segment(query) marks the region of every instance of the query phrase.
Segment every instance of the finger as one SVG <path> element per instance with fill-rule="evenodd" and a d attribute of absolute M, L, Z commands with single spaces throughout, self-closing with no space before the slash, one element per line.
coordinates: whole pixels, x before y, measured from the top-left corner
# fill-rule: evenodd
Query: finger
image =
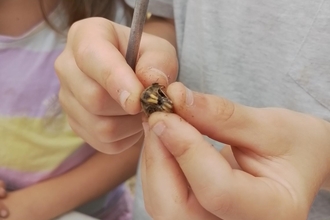
<path fill-rule="evenodd" d="M 104 143 L 99 141 L 92 135 L 81 127 L 77 122 L 70 118 L 68 118 L 69 123 L 72 129 L 78 136 L 83 137 L 85 141 L 99 151 L 106 154 L 118 154 L 131 147 L 135 144 L 142 138 L 143 134 L 143 132 L 141 131 L 137 133 L 123 139 L 113 142 L 108 143 Z"/>
<path fill-rule="evenodd" d="M 202 133 L 214 139 L 233 146 L 237 146 L 250 149 L 257 153 L 264 153 L 270 156 L 281 155 L 287 151 L 286 147 L 281 148 L 279 140 L 283 143 L 283 140 L 289 140 L 289 136 L 283 131 L 283 125 L 277 118 L 271 117 L 262 109 L 254 108 L 240 105 L 221 97 L 193 92 L 180 83 L 173 83 L 167 90 L 168 95 L 172 100 L 174 104 L 175 112 L 195 127 Z M 278 148 L 262 148 L 266 145 L 278 145 Z M 197 116 L 203 115 L 202 118 Z M 207 109 L 207 114 L 204 113 Z"/>
<path fill-rule="evenodd" d="M 76 99 L 68 95 L 64 98 L 62 98 L 63 94 L 61 91 L 59 94 L 62 106 L 65 111 L 70 117 L 72 119 L 79 123 L 79 125 L 83 128 L 93 137 L 99 141 L 103 143 L 109 143 L 117 141 L 128 137 L 132 135 L 142 131 L 141 123 L 142 123 L 140 114 L 132 116 L 132 115 L 115 116 L 111 117 L 94 115 L 87 111 L 78 103 Z"/>
<path fill-rule="evenodd" d="M 163 145 L 155 134 L 152 131 L 147 133 L 145 140 L 145 146 L 142 159 L 142 171 L 143 187 L 146 207 L 153 219 L 191 219 L 189 220 L 198 219 L 219 219 L 207 211 L 199 204 L 191 190 L 187 181 L 174 157 L 173 157 Z"/>
<path fill-rule="evenodd" d="M 118 103 L 114 100 L 112 98 L 106 90 L 94 80 L 90 78 L 86 75 L 79 69 L 74 61 L 72 61 L 72 55 L 67 52 L 63 52 L 57 59 L 55 63 L 56 72 L 59 79 L 61 83 L 61 92 L 64 94 L 60 97 L 63 99 L 67 99 L 68 96 L 72 96 L 88 111 L 93 114 L 98 115 L 125 115 L 127 114 Z"/>
<path fill-rule="evenodd" d="M 128 66 L 124 57 L 127 46 L 129 33 L 129 29 L 106 20 L 105 19 L 95 18 L 83 22 L 77 23 L 75 28 L 72 28 L 72 32 L 74 32 L 75 40 L 71 41 L 69 36 L 68 42 L 72 44 L 73 51 L 78 66 L 81 70 L 99 83 L 102 87 L 106 89 L 113 98 L 129 113 L 134 114 L 140 111 L 139 97 L 144 88 L 131 68 Z M 149 70 L 158 69 L 156 64 L 161 63 L 163 56 L 152 56 L 153 62 L 151 62 L 155 65 L 141 68 L 142 63 L 138 69 Z M 153 81 L 164 79 L 164 74 L 158 74 L 163 71 L 150 71 L 153 73 L 148 75 L 150 80 Z M 158 52 L 157 46 L 158 44 L 145 40 L 149 43 L 141 43 L 141 51 L 143 47 L 154 48 Z M 140 57 L 144 56 L 140 53 Z M 76 27 L 80 25 L 79 29 Z M 93 39 L 92 43 L 90 39 Z"/>
<path fill-rule="evenodd" d="M 137 76 L 145 88 L 155 82 L 166 86 L 176 80 L 178 72 L 178 63 L 175 48 L 167 41 L 161 38 L 152 35 L 144 34 L 141 40 L 140 53 L 136 67 L 136 71 Z"/>
<path fill-rule="evenodd" d="M 143 147 L 140 160 L 141 162 L 140 170 L 142 171 L 140 172 L 141 178 L 142 188 L 144 204 L 147 212 L 148 212 L 150 216 L 153 216 L 152 211 L 149 193 L 148 181 L 146 173 L 145 153 L 145 144 L 146 138 L 149 134 L 149 126 L 147 122 L 143 122 L 142 125 L 143 125 L 144 133 L 144 147 Z"/>
<path fill-rule="evenodd" d="M 115 29 L 115 25 L 111 22 L 105 19 L 99 18 L 93 18 L 75 23 L 70 30 L 68 36 L 68 45 L 72 46 L 72 52 L 79 69 L 106 89 L 111 96 L 115 100 L 129 113 L 135 114 L 140 111 L 139 100 L 139 95 L 144 88 L 137 78 L 133 70 L 128 66 L 122 52 L 120 51 L 124 45 L 120 45 L 120 41 L 117 37 L 127 40 L 127 34 L 129 30 L 124 31 Z"/>
<path fill-rule="evenodd" d="M 144 165 L 144 190 L 147 191 L 149 210 L 152 210 L 153 218 L 161 216 L 165 219 L 164 217 L 172 214 L 177 213 L 178 206 L 182 206 L 188 196 L 188 185 L 182 173 L 171 154 L 165 149 L 153 132 L 149 132 L 145 140 L 144 155 L 143 161 Z M 163 164 L 163 167 L 159 170 L 157 171 Z M 175 197 L 177 201 L 173 201 Z"/>
<path fill-rule="evenodd" d="M 193 127 L 177 115 L 171 114 L 154 113 L 149 120 L 150 126 L 160 139 L 162 144 L 167 148 L 176 159 L 198 200 L 202 206 L 210 212 L 223 219 L 270 219 L 271 216 L 280 216 L 279 211 L 287 210 L 293 207 L 292 203 L 286 203 L 285 201 L 293 202 L 287 192 L 287 189 L 277 182 L 272 182 L 267 179 L 257 178 L 247 173 L 237 170 L 233 170 L 225 159 L 209 143 L 204 140 L 202 135 Z M 272 210 L 268 209 L 273 206 Z M 251 202 L 252 197 L 254 202 Z"/>
<path fill-rule="evenodd" d="M 241 105 L 217 96 L 193 92 L 186 88 L 180 83 L 174 83 L 169 86 L 167 91 L 174 104 L 175 112 L 195 127 L 202 133 L 216 140 L 230 145 L 235 147 L 234 154 L 240 167 L 244 170 L 256 176 L 266 176 L 272 179 L 293 179 L 293 172 L 296 178 L 295 183 L 304 188 L 314 187 L 323 181 L 323 177 L 327 175 L 327 168 L 321 165 L 323 162 L 328 164 L 327 158 L 323 156 L 325 152 L 330 153 L 329 148 L 320 146 L 328 146 L 321 140 L 328 140 L 329 134 L 323 121 L 308 115 L 283 109 L 273 108 L 254 108 Z M 315 146 L 319 146 L 323 149 L 315 152 Z M 278 164 L 284 164 L 283 160 L 290 165 L 284 166 L 278 166 Z M 318 172 L 316 175 L 314 170 L 316 163 Z M 313 198 L 314 194 L 310 193 L 307 198 Z M 312 140 L 316 141 L 312 144 L 308 144 Z M 271 166 L 272 172 L 267 169 Z M 299 176 L 299 172 L 305 175 Z M 301 149 L 302 145 L 304 148 L 303 152 Z M 307 161 L 302 164 L 301 161 Z M 312 183 L 310 179 L 314 180 Z"/>

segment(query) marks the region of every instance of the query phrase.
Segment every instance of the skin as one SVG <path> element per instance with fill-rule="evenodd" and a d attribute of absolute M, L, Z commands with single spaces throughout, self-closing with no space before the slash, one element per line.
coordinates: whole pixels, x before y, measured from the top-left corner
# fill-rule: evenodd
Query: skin
<path fill-rule="evenodd" d="M 108 155 L 101 153 L 97 153 L 88 160 L 76 168 L 62 175 L 17 191 L 10 192 L 6 198 L 2 200 L 11 212 L 7 219 L 19 220 L 23 219 L 32 220 L 39 220 L 52 219 L 102 195 L 120 184 L 135 174 L 142 142 L 139 142 L 140 145 L 131 148 L 123 153 L 116 155 Z"/>
<path fill-rule="evenodd" d="M 318 190 L 325 179 L 329 175 L 330 131 L 330 123 L 307 115 L 283 109 L 271 108 L 260 109 L 243 106 L 220 97 L 187 91 L 181 83 L 174 83 L 168 87 L 168 95 L 173 101 L 176 114 L 154 113 L 149 120 L 149 124 L 145 124 L 146 136 L 142 162 L 142 177 L 145 202 L 148 211 L 154 219 L 289 219 L 306 219 L 309 208 Z M 235 162 L 225 160 L 231 157 L 228 152 L 229 148 L 225 149 L 225 157 L 217 152 L 209 143 L 204 140 L 202 134 L 231 146 Z M 189 100 L 187 104 L 187 95 Z"/>
<path fill-rule="evenodd" d="M 55 66 L 58 77 L 61 83 L 61 87 L 59 95 L 62 106 L 67 113 L 69 122 L 73 130 L 99 151 L 111 154 L 120 152 L 134 145 L 140 139 L 136 134 L 142 134 L 141 116 L 140 95 L 145 88 L 155 82 L 166 85 L 176 79 L 178 68 L 177 64 L 174 37 L 171 38 L 168 32 L 174 32 L 174 24 L 153 17 L 146 26 L 144 31 L 161 35 L 155 27 L 159 25 L 165 30 L 169 30 L 164 35 L 168 40 L 148 34 L 144 34 L 141 41 L 139 59 L 136 66 L 136 74 L 126 63 L 125 56 L 129 34 L 129 28 L 116 24 L 100 18 L 91 18 L 74 24 L 70 29 L 66 48 L 56 61 Z"/>
<path fill-rule="evenodd" d="M 52 219 L 69 211 L 110 191 L 135 174 L 143 140 L 143 132 L 139 129 L 135 129 L 134 136 L 134 142 L 129 150 L 122 152 L 122 150 L 118 150 L 116 155 L 108 155 L 98 152 L 91 156 L 88 160 L 66 173 L 56 177 L 16 191 L 6 193 L 4 181 L 0 181 L 0 214 L 7 219 L 19 220 L 23 219 L 28 220 L 35 220 Z M 43 18 L 39 6 L 38 0 L 4 0 L 0 2 L 0 34 L 10 36 L 20 36 L 40 22 Z M 59 1 L 55 0 L 45 0 L 46 12 L 48 13 L 54 9 Z"/>
<path fill-rule="evenodd" d="M 39 6 L 39 0 L 26 0 L 28 1 L 20 0 L 0 0 L 0 34 L 10 36 L 19 36 L 23 34 L 29 30 L 43 19 L 43 16 Z M 57 4 L 58 4 L 58 0 L 50 0 L 48 1 L 44 0 L 45 11 L 47 14 L 54 10 Z"/>
<path fill-rule="evenodd" d="M 1 201 L 0 202 L 0 218 L 4 218 L 8 216 L 9 215 L 9 211 L 7 206 L 6 205 L 6 204 Z M 5 199 L 7 195 L 6 189 L 6 185 L 4 181 L 0 180 L 0 199 Z"/>
<path fill-rule="evenodd" d="M 187 92 L 182 84 L 171 84 L 177 76 L 178 64 L 175 49 L 176 45 L 173 21 L 154 17 L 146 23 L 135 74 L 124 60 L 129 32 L 128 28 L 98 18 L 88 19 L 77 23 L 71 28 L 66 49 L 58 59 L 55 66 L 61 82 L 61 101 L 70 118 L 72 128 L 89 143 L 98 150 L 109 153 L 115 153 L 134 144 L 135 140 L 133 135 L 141 128 L 139 97 L 144 88 L 155 82 L 169 86 L 167 91 L 174 104 L 175 114 L 154 113 L 144 125 L 146 137 L 144 150 L 142 156 L 142 176 L 144 197 L 147 210 L 154 219 L 289 219 L 306 219 L 307 213 L 316 193 L 329 174 L 330 132 L 329 123 L 311 116 L 282 109 L 267 108 L 263 109 L 252 108 L 233 103 L 220 97 Z M 202 133 L 229 146 L 220 154 L 202 139 Z M 122 125 L 126 128 L 113 135 L 110 128 Z"/>

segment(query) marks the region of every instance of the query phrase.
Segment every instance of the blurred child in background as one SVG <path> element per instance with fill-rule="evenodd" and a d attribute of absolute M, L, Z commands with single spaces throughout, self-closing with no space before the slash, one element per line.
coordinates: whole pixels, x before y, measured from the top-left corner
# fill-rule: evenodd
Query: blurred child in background
<path fill-rule="evenodd" d="M 66 31 L 75 21 L 89 17 L 97 16 L 106 18 L 125 25 L 129 24 L 131 19 L 131 11 L 122 0 L 75 0 L 71 1 L 51 0 L 2 0 L 0 4 L 0 150 L 0 178 L 3 182 L 3 190 L 0 208 L 0 215 L 9 219 L 50 219 L 83 205 L 78 210 L 86 214 L 103 219 L 131 219 L 131 199 L 128 191 L 122 183 L 135 173 L 140 150 L 141 142 L 137 142 L 136 146 L 116 155 L 107 155 L 97 152 L 76 135 L 68 125 L 66 116 L 61 110 L 58 101 L 59 83 L 54 70 L 54 61 L 64 48 L 66 41 Z M 136 138 L 141 139 L 143 131 L 136 131 Z M 116 128 L 108 128 L 115 132 Z"/>

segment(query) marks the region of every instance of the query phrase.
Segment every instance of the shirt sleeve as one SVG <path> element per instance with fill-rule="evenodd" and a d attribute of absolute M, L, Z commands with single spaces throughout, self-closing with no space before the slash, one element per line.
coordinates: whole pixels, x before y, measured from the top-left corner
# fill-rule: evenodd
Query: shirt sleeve
<path fill-rule="evenodd" d="M 173 19 L 174 15 L 173 14 L 173 0 L 149 0 L 148 12 L 149 12 L 154 15 L 161 17 L 172 19 Z M 135 6 L 135 1 L 137 0 L 125 0 L 125 1 L 130 7 L 134 8 Z"/>

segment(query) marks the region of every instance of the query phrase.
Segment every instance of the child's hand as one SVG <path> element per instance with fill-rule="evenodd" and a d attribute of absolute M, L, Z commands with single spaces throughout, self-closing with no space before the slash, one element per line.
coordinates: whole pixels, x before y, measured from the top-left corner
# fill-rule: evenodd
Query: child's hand
<path fill-rule="evenodd" d="M 69 122 L 74 131 L 88 142 L 92 146 L 105 153 L 118 153 L 135 144 L 143 135 L 141 118 L 140 95 L 144 88 L 154 82 L 166 85 L 175 80 L 178 67 L 175 48 L 167 41 L 152 35 L 144 34 L 141 41 L 140 50 L 135 73 L 126 63 L 125 56 L 129 35 L 129 28 L 122 26 L 101 18 L 90 18 L 75 23 L 69 31 L 67 44 L 64 51 L 57 60 L 55 65 L 57 73 L 61 83 L 61 87 L 59 95 L 61 103 L 68 116 Z"/>
<path fill-rule="evenodd" d="M 227 220 L 238 219 L 256 219 L 279 220 L 306 219 L 310 207 L 315 195 L 330 171 L 330 123 L 301 113 L 282 109 L 270 108 L 257 109 L 236 104 L 222 98 L 210 95 L 188 92 L 181 83 L 173 83 L 167 90 L 169 96 L 172 100 L 177 114 L 156 113 L 149 118 L 150 130 L 146 127 L 147 134 L 144 151 L 142 157 L 142 174 L 145 203 L 148 211 L 154 219 L 195 219 L 223 219 Z M 220 153 L 207 142 L 203 138 L 202 134 L 224 143 L 231 145 L 235 158 L 241 169 L 233 169 Z"/>
<path fill-rule="evenodd" d="M 1 219 L 5 218 L 9 216 L 9 211 L 7 207 L 1 200 L 2 199 L 6 198 L 7 195 L 5 182 L 1 180 L 0 181 L 0 219 Z"/>

